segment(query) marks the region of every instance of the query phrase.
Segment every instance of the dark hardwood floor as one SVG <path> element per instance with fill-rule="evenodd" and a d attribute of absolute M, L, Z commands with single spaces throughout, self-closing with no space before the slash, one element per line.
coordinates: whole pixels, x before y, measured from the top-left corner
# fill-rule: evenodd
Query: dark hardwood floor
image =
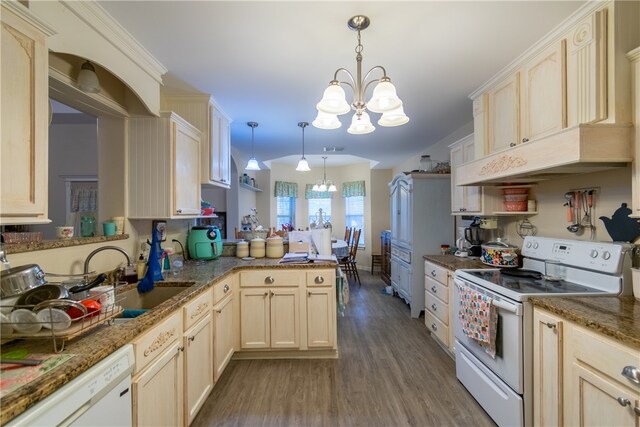
<path fill-rule="evenodd" d="M 386 295 L 381 292 L 385 285 L 377 275 L 361 272 L 362 286 L 350 284 L 351 300 L 344 316 L 338 316 L 338 346 L 340 358 L 336 360 L 269 360 L 231 361 L 192 426 L 467 426 L 494 426 L 493 422 L 455 377 L 455 363 L 431 338 L 422 318 L 411 319 L 409 307 L 398 298 Z"/>

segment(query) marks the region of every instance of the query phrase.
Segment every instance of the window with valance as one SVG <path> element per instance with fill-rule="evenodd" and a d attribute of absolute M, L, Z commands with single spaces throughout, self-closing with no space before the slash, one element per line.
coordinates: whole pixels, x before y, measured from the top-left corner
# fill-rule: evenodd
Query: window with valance
<path fill-rule="evenodd" d="M 342 197 L 348 197 L 365 196 L 365 181 L 363 180 L 361 181 L 357 181 L 347 182 L 343 183 L 342 188 Z"/>

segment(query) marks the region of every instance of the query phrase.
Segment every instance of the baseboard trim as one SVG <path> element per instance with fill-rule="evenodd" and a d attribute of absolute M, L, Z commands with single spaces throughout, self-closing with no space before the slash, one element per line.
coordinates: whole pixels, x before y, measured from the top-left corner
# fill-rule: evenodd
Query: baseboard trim
<path fill-rule="evenodd" d="M 337 349 L 321 350 L 287 350 L 283 351 L 268 349 L 260 351 L 259 350 L 243 351 L 238 351 L 234 353 L 233 360 L 243 360 L 266 359 L 339 359 L 339 353 Z"/>

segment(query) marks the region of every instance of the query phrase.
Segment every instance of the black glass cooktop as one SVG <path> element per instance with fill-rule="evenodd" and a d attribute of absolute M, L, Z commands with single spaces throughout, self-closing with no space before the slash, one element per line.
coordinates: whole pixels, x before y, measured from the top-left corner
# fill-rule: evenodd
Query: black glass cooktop
<path fill-rule="evenodd" d="M 603 291 L 586 286 L 562 280 L 556 281 L 550 281 L 543 278 L 525 277 L 519 277 L 511 275 L 502 274 L 500 270 L 476 270 L 467 272 L 471 275 L 494 284 L 518 293 L 528 294 L 549 293 L 561 294 L 565 293 L 569 294 L 580 293 L 600 293 Z"/>

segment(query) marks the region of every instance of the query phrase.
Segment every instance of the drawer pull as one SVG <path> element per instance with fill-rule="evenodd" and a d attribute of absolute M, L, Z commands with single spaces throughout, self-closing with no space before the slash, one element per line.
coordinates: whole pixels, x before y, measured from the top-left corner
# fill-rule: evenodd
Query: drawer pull
<path fill-rule="evenodd" d="M 436 277 L 436 270 L 432 270 L 431 273 L 432 276 L 435 277 Z"/>
<path fill-rule="evenodd" d="M 432 292 L 435 294 L 437 291 L 437 289 L 434 284 L 431 288 Z"/>
<path fill-rule="evenodd" d="M 275 279 L 271 276 L 267 276 L 265 279 L 265 283 L 269 284 L 273 284 L 275 281 Z"/>
<path fill-rule="evenodd" d="M 432 323 L 431 327 L 433 331 L 437 331 L 437 325 L 434 323 Z"/>
<path fill-rule="evenodd" d="M 316 276 L 314 281 L 316 284 L 320 284 L 324 283 L 324 277 L 320 276 Z"/>
<path fill-rule="evenodd" d="M 640 370 L 637 368 L 633 366 L 625 366 L 620 374 L 625 377 L 630 381 L 636 384 L 636 385 L 640 385 Z"/>
<path fill-rule="evenodd" d="M 515 147 L 516 145 L 516 143 L 510 143 L 509 146 L 511 147 Z"/>
<path fill-rule="evenodd" d="M 553 323 L 545 322 L 540 322 L 545 325 L 550 329 L 554 329 L 554 331 L 557 327 L 557 325 Z"/>
<path fill-rule="evenodd" d="M 630 406 L 631 403 L 629 399 L 621 397 L 618 397 L 617 400 L 620 405 L 624 407 L 629 406 Z"/>
<path fill-rule="evenodd" d="M 230 288 L 228 284 L 225 284 L 223 288 L 223 292 L 226 293 L 230 290 Z"/>
<path fill-rule="evenodd" d="M 437 307 L 435 303 L 434 302 L 431 306 L 431 307 L 433 310 L 434 311 L 438 310 L 437 309 Z"/>

